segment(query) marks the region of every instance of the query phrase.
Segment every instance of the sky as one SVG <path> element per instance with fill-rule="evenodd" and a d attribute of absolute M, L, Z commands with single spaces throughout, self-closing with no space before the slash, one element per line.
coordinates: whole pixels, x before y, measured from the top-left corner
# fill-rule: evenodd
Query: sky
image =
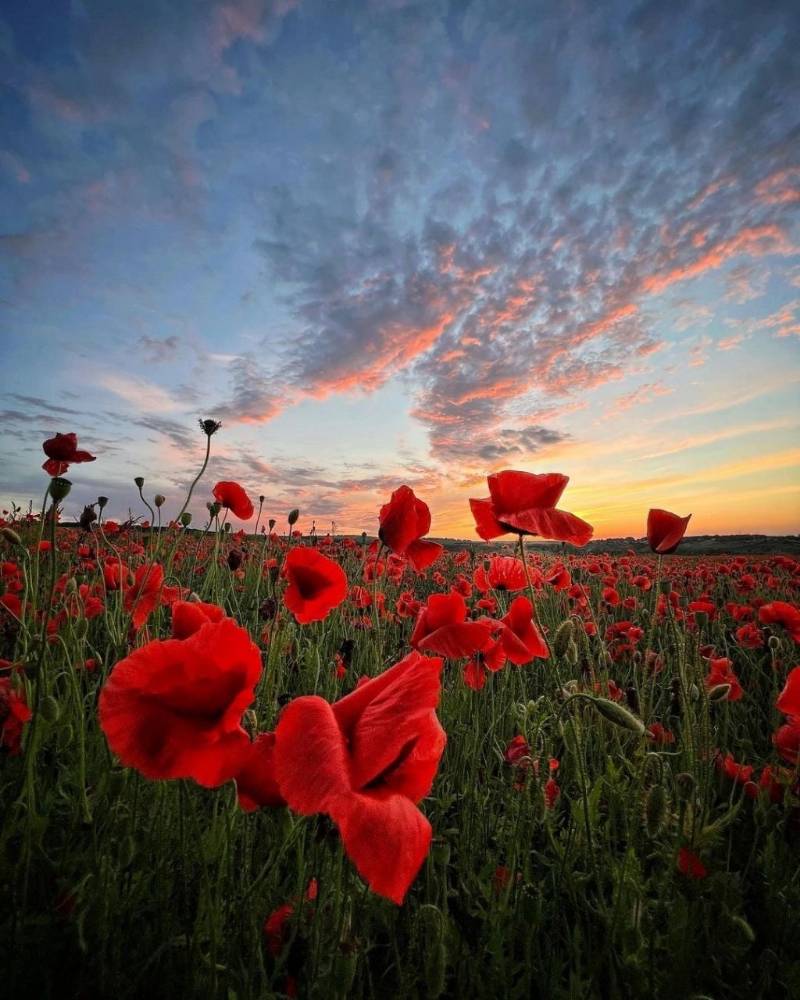
<path fill-rule="evenodd" d="M 69 514 L 102 493 L 112 517 L 145 514 L 132 478 L 143 475 L 146 496 L 166 495 L 165 515 L 179 510 L 206 448 L 198 417 L 222 421 L 193 509 L 199 519 L 216 480 L 238 480 L 281 525 L 291 507 L 301 508 L 300 529 L 375 532 L 379 507 L 404 482 L 430 505 L 433 536 L 475 537 L 467 498 L 487 496 L 486 474 L 508 468 L 570 476 L 561 505 L 593 523 L 597 537 L 642 536 L 650 506 L 693 515 L 690 534 L 798 533 L 800 521 L 800 4 L 741 0 L 627 2 L 476 0 L 141 0 L 134 2 L 4 0 L 0 16 L 0 505 L 42 503 L 42 440 L 71 430 L 98 460 L 70 468 Z"/>

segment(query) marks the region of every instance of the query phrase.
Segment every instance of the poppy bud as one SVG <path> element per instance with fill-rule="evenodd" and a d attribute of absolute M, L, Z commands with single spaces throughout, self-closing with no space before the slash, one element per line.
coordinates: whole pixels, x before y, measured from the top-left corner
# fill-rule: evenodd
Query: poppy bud
<path fill-rule="evenodd" d="M 640 736 L 645 733 L 645 727 L 642 721 L 622 705 L 605 698 L 593 698 L 592 702 L 599 713 L 609 721 Z"/>
<path fill-rule="evenodd" d="M 266 598 L 259 607 L 259 617 L 263 620 L 268 620 L 274 617 L 277 609 L 277 605 L 274 598 Z"/>
<path fill-rule="evenodd" d="M 657 836 L 664 824 L 667 815 L 668 803 L 666 792 L 661 784 L 656 784 L 649 791 L 645 799 L 644 812 L 645 827 L 649 836 L 653 838 Z"/>
<path fill-rule="evenodd" d="M 70 577 L 66 582 L 64 587 L 65 593 L 69 594 L 73 594 L 77 592 L 78 586 L 77 580 L 73 577 Z"/>
<path fill-rule="evenodd" d="M 60 712 L 59 704 L 53 696 L 49 695 L 43 701 L 40 710 L 43 718 L 49 722 L 57 722 Z"/>
<path fill-rule="evenodd" d="M 219 514 L 222 505 L 218 502 L 207 502 L 207 508 L 212 518 L 217 516 Z"/>
<path fill-rule="evenodd" d="M 179 520 L 183 527 L 187 527 L 190 525 L 192 518 L 191 512 L 186 511 L 181 514 Z"/>
<path fill-rule="evenodd" d="M 731 684 L 727 683 L 721 683 L 713 686 L 708 692 L 708 698 L 709 702 L 716 702 L 725 700 L 731 691 Z"/>
<path fill-rule="evenodd" d="M 692 774 L 688 772 L 681 772 L 675 776 L 675 786 L 678 797 L 683 801 L 687 801 L 691 798 L 695 785 L 695 780 Z"/>
<path fill-rule="evenodd" d="M 154 503 L 157 508 L 161 508 L 166 501 L 166 497 L 161 494 L 156 494 L 154 498 Z"/>
<path fill-rule="evenodd" d="M 259 495 L 258 500 L 259 498 L 259 504 L 262 506 L 265 500 L 265 496 L 263 495 Z"/>
<path fill-rule="evenodd" d="M 695 620 L 699 628 L 705 628 L 708 624 L 709 619 L 707 613 L 699 611 L 695 613 Z"/>
<path fill-rule="evenodd" d="M 141 475 L 134 478 L 134 483 L 140 491 L 144 485 L 144 479 Z"/>
<path fill-rule="evenodd" d="M 570 640 L 565 651 L 565 658 L 571 666 L 576 666 L 579 658 L 579 650 L 575 640 Z"/>
<path fill-rule="evenodd" d="M 50 480 L 48 491 L 52 499 L 57 503 L 65 499 L 69 493 L 72 485 L 70 481 L 60 477 L 55 477 Z"/>
<path fill-rule="evenodd" d="M 770 635 L 767 641 L 768 648 L 772 651 L 777 651 L 780 647 L 780 639 L 774 635 Z"/>
<path fill-rule="evenodd" d="M 209 437 L 218 431 L 222 425 L 221 422 L 215 421 L 211 419 L 200 419 L 199 423 L 202 431 Z"/>
<path fill-rule="evenodd" d="M 555 632 L 552 644 L 553 650 L 557 656 L 565 656 L 570 642 L 574 641 L 574 622 L 570 619 L 566 619 L 560 623 Z"/>
<path fill-rule="evenodd" d="M 101 510 L 104 509 L 108 502 L 108 497 L 102 496 L 97 497 L 97 504 Z"/>
<path fill-rule="evenodd" d="M 295 508 L 289 512 L 287 519 L 289 526 L 293 526 L 299 518 L 299 509 Z"/>
<path fill-rule="evenodd" d="M 0 530 L 0 535 L 13 545 L 23 545 L 20 536 L 11 528 L 7 526 L 3 526 Z"/>
<path fill-rule="evenodd" d="M 227 563 L 230 569 L 233 571 L 237 570 L 241 565 L 243 558 L 242 553 L 236 549 L 231 549 L 228 554 L 227 559 Z"/>
<path fill-rule="evenodd" d="M 665 595 L 670 595 L 672 588 L 672 584 L 670 580 L 661 580 L 659 586 L 660 592 Z"/>
<path fill-rule="evenodd" d="M 276 520 L 273 518 L 268 519 L 268 524 L 270 532 L 273 530 L 276 524 Z"/>

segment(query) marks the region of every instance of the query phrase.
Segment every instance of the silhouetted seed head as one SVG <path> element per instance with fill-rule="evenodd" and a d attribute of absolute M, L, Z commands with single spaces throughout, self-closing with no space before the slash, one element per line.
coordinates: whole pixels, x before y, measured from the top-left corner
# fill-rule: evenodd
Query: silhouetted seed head
<path fill-rule="evenodd" d="M 166 501 L 166 497 L 161 494 L 156 494 L 154 498 L 154 504 L 157 508 L 161 508 Z"/>
<path fill-rule="evenodd" d="M 295 508 L 289 512 L 287 519 L 289 526 L 293 526 L 299 518 L 300 513 L 299 509 Z"/>
<path fill-rule="evenodd" d="M 101 510 L 104 509 L 108 502 L 108 497 L 102 496 L 98 496 L 96 503 Z"/>
<path fill-rule="evenodd" d="M 184 528 L 190 525 L 192 518 L 191 512 L 186 511 L 181 514 L 179 519 Z"/>
<path fill-rule="evenodd" d="M 144 479 L 142 476 L 134 477 L 134 483 L 140 491 L 144 485 Z"/>
<path fill-rule="evenodd" d="M 202 431 L 209 437 L 216 433 L 222 426 L 221 422 L 215 421 L 211 419 L 200 419 L 199 423 Z"/>

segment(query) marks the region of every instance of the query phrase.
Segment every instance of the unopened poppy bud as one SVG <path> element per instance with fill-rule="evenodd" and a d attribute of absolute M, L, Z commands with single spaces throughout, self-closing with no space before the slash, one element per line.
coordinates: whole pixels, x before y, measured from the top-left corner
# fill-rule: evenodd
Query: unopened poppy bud
<path fill-rule="evenodd" d="M 705 628 L 708 624 L 709 618 L 706 612 L 699 611 L 695 613 L 695 620 L 699 628 Z"/>
<path fill-rule="evenodd" d="M 665 595 L 670 595 L 672 588 L 672 584 L 670 580 L 661 580 L 659 586 L 660 592 Z"/>
<path fill-rule="evenodd" d="M 161 508 L 166 501 L 166 497 L 161 494 L 156 494 L 154 497 L 154 504 L 157 508 Z"/>
<path fill-rule="evenodd" d="M 207 507 L 211 516 L 212 517 L 216 517 L 219 513 L 221 509 L 221 504 L 218 502 L 211 502 L 207 502 Z"/>
<path fill-rule="evenodd" d="M 97 500 L 97 504 L 101 510 L 104 509 L 108 502 L 108 497 L 102 496 L 98 496 Z"/>
<path fill-rule="evenodd" d="M 268 525 L 270 532 L 273 530 L 276 524 L 276 520 L 274 518 L 270 518 L 268 521 Z"/>
<path fill-rule="evenodd" d="M 179 520 L 183 527 L 187 527 L 190 525 L 192 518 L 191 512 L 186 511 L 181 514 Z"/>
<path fill-rule="evenodd" d="M 579 650 L 576 642 L 571 639 L 567 646 L 565 653 L 565 658 L 571 666 L 576 666 L 579 658 Z"/>
<path fill-rule="evenodd" d="M 22 542 L 20 536 L 11 528 L 7 526 L 3 526 L 0 530 L 0 535 L 7 540 L 10 544 L 22 546 Z"/>
<path fill-rule="evenodd" d="M 258 500 L 259 498 L 259 504 L 262 506 L 265 500 L 265 496 L 263 495 L 259 495 Z"/>
<path fill-rule="evenodd" d="M 200 419 L 199 423 L 202 431 L 209 437 L 218 431 L 222 425 L 221 422 L 215 421 L 211 419 Z"/>
<path fill-rule="evenodd" d="M 601 715 L 609 721 L 640 736 L 645 733 L 644 722 L 620 704 L 604 698 L 592 698 L 594 706 Z"/>
<path fill-rule="evenodd" d="M 144 485 L 144 479 L 142 476 L 134 477 L 134 483 L 140 491 Z"/>
<path fill-rule="evenodd" d="M 289 512 L 287 519 L 289 526 L 293 526 L 299 518 L 299 509 L 295 508 Z"/>
<path fill-rule="evenodd" d="M 675 785 L 676 793 L 682 801 L 687 801 L 691 798 L 695 785 L 695 780 L 692 774 L 688 772 L 681 772 L 675 776 Z"/>
<path fill-rule="evenodd" d="M 245 729 L 252 738 L 255 738 L 258 728 L 258 724 L 256 712 L 252 709 L 247 709 L 244 714 L 242 721 Z"/>
<path fill-rule="evenodd" d="M 714 686 L 708 690 L 708 700 L 711 702 L 716 702 L 725 700 L 728 696 L 731 690 L 731 684 L 727 683 L 723 683 Z"/>
<path fill-rule="evenodd" d="M 774 635 L 770 635 L 767 641 L 768 648 L 772 651 L 777 651 L 780 647 L 780 639 Z"/>
<path fill-rule="evenodd" d="M 57 503 L 65 499 L 70 492 L 72 484 L 69 480 L 59 477 L 55 477 L 51 479 L 49 486 L 49 493 L 52 499 Z"/>
<path fill-rule="evenodd" d="M 78 585 L 77 581 L 74 577 L 70 577 L 66 582 L 64 587 L 65 593 L 72 594 L 77 593 Z"/>
<path fill-rule="evenodd" d="M 574 622 L 570 619 L 566 619 L 559 624 L 554 635 L 552 644 L 553 650 L 557 656 L 561 656 L 565 655 L 570 642 L 574 640 Z"/>
<path fill-rule="evenodd" d="M 49 695 L 43 701 L 40 710 L 43 718 L 49 722 L 56 722 L 60 714 L 59 704 L 53 696 Z"/>
<path fill-rule="evenodd" d="M 645 799 L 644 812 L 645 825 L 648 835 L 652 838 L 656 837 L 663 827 L 667 815 L 668 803 L 666 792 L 661 784 L 656 784 L 649 791 Z"/>

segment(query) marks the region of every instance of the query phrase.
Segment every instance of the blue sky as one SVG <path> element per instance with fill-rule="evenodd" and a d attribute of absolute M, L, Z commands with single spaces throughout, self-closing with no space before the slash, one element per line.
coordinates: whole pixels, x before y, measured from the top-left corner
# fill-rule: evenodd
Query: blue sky
<path fill-rule="evenodd" d="M 75 507 L 103 492 L 118 517 L 140 508 L 131 479 L 139 473 L 177 509 L 204 449 L 197 417 L 222 419 L 207 480 L 237 478 L 277 516 L 299 504 L 304 522 L 373 531 L 378 506 L 404 481 L 432 505 L 434 533 L 471 534 L 467 496 L 485 494 L 484 475 L 506 467 L 570 474 L 566 504 L 596 525 L 598 535 L 640 534 L 650 505 L 694 512 L 694 531 L 796 531 L 800 520 L 800 250 L 800 10 L 795 3 L 570 3 L 235 0 L 149 3 L 5 3 L 0 14 L 0 346 L 3 360 L 0 500 L 22 502 L 43 492 L 41 441 L 56 432 L 74 431 L 98 461 L 72 469 Z"/>

